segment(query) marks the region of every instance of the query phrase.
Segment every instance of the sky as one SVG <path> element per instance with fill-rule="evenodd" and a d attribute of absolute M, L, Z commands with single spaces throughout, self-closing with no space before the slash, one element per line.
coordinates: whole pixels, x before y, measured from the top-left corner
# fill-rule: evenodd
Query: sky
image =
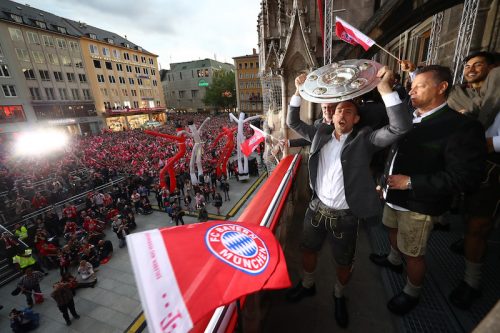
<path fill-rule="evenodd" d="M 18 2 L 64 17 L 113 32 L 123 37 L 127 36 L 128 40 L 159 56 L 158 60 L 162 69 L 168 69 L 170 63 L 181 62 L 209 58 L 233 64 L 233 57 L 251 54 L 253 48 L 257 48 L 258 37 L 257 32 L 257 19 L 260 8 L 260 0 L 194 0 L 190 1 L 182 0 L 23 0 Z"/>

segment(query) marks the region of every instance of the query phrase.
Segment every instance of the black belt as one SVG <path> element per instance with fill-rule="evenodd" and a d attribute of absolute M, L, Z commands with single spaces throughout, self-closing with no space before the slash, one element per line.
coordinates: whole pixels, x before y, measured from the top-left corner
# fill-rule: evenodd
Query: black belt
<path fill-rule="evenodd" d="M 332 217 L 340 217 L 349 216 L 353 215 L 351 210 L 349 209 L 334 209 L 327 206 L 323 203 L 320 200 L 318 207 L 318 212 L 325 216 Z"/>

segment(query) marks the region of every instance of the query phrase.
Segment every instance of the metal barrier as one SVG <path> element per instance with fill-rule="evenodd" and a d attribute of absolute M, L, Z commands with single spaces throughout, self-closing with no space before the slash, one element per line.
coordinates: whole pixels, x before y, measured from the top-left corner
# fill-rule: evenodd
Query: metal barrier
<path fill-rule="evenodd" d="M 25 248 L 29 248 L 29 247 L 25 242 L 18 238 L 16 238 L 14 234 L 9 230 L 2 225 L 0 225 L 0 229 L 3 230 L 2 233 L 5 232 L 9 233 L 12 236 L 18 240 L 16 241 L 19 241 Z"/>
<path fill-rule="evenodd" d="M 30 184 L 31 187 L 35 188 L 35 192 L 38 191 L 43 191 L 39 189 L 36 189 L 40 187 L 41 186 L 45 186 L 47 182 L 48 183 L 52 182 L 56 179 L 54 175 L 56 174 L 52 175 L 47 178 L 39 180 Z M 20 183 L 11 189 L 1 192 L 0 193 L 0 197 L 4 197 L 8 195 L 8 193 L 12 191 L 15 192 L 19 192 L 20 188 L 21 187 L 25 187 L 26 183 Z M 46 188 L 42 189 L 45 190 L 45 189 Z"/>
<path fill-rule="evenodd" d="M 85 200 L 84 200 L 89 193 L 99 191 L 104 191 L 109 188 L 126 180 L 126 177 L 122 176 L 122 177 L 87 191 L 81 193 L 77 195 L 63 200 L 54 204 L 41 209 L 31 213 L 25 215 L 19 220 L 15 220 L 9 223 L 10 222 L 4 220 L 2 224 L 7 228 L 11 226 L 16 223 L 28 226 L 33 223 L 36 218 L 52 210 L 61 218 L 62 214 L 63 206 L 68 203 L 73 203 L 78 202 L 75 206 L 79 209 L 83 208 L 81 206 L 85 204 Z M 83 198 L 83 202 L 79 203 L 81 202 Z"/>

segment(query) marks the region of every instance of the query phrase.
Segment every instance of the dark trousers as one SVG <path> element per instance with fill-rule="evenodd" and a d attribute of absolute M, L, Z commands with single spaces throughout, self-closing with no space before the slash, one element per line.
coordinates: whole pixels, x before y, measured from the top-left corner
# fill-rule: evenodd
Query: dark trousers
<path fill-rule="evenodd" d="M 33 292 L 40 293 L 41 293 L 41 290 L 39 285 L 38 285 L 32 290 L 31 290 L 24 292 L 24 294 L 26 298 L 27 304 L 30 307 L 32 307 L 34 303 L 33 298 Z"/>
<path fill-rule="evenodd" d="M 185 225 L 183 218 L 181 215 L 177 215 L 174 219 L 177 227 L 178 226 L 180 222 L 183 225 Z"/>
<path fill-rule="evenodd" d="M 60 310 L 63 315 L 63 316 L 67 323 L 68 321 L 69 323 L 70 319 L 68 311 L 68 309 L 71 313 L 73 317 L 77 317 L 79 315 L 76 313 L 74 301 L 72 298 L 71 301 L 67 304 L 62 305 L 58 305 L 59 310 Z"/>
<path fill-rule="evenodd" d="M 59 267 L 60 271 L 60 275 L 63 276 L 64 274 L 69 272 L 69 266 L 64 266 L 60 265 Z"/>

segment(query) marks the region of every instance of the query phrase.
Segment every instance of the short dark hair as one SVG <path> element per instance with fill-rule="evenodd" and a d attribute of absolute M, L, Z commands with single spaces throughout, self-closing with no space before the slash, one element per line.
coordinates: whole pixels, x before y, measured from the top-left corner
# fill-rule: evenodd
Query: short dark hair
<path fill-rule="evenodd" d="M 429 65 L 423 67 L 417 71 L 417 75 L 422 73 L 431 72 L 438 83 L 444 82 L 448 82 L 448 86 L 445 92 L 445 93 L 446 98 L 451 90 L 453 81 L 452 77 L 452 73 L 450 69 L 450 68 L 444 66 L 438 65 Z"/>
<path fill-rule="evenodd" d="M 359 105 L 352 99 L 347 99 L 349 100 L 345 100 L 337 103 L 335 107 L 335 111 L 337 107 L 337 106 L 341 104 L 342 103 L 348 103 L 352 104 L 355 108 L 356 110 L 356 114 L 360 115 L 359 114 Z"/>
<path fill-rule="evenodd" d="M 463 61 L 465 65 L 470 59 L 477 57 L 481 57 L 484 58 L 487 64 L 490 65 L 495 65 L 497 59 L 496 58 L 495 54 L 485 51 L 477 51 L 479 52 L 474 52 L 465 57 Z"/>

